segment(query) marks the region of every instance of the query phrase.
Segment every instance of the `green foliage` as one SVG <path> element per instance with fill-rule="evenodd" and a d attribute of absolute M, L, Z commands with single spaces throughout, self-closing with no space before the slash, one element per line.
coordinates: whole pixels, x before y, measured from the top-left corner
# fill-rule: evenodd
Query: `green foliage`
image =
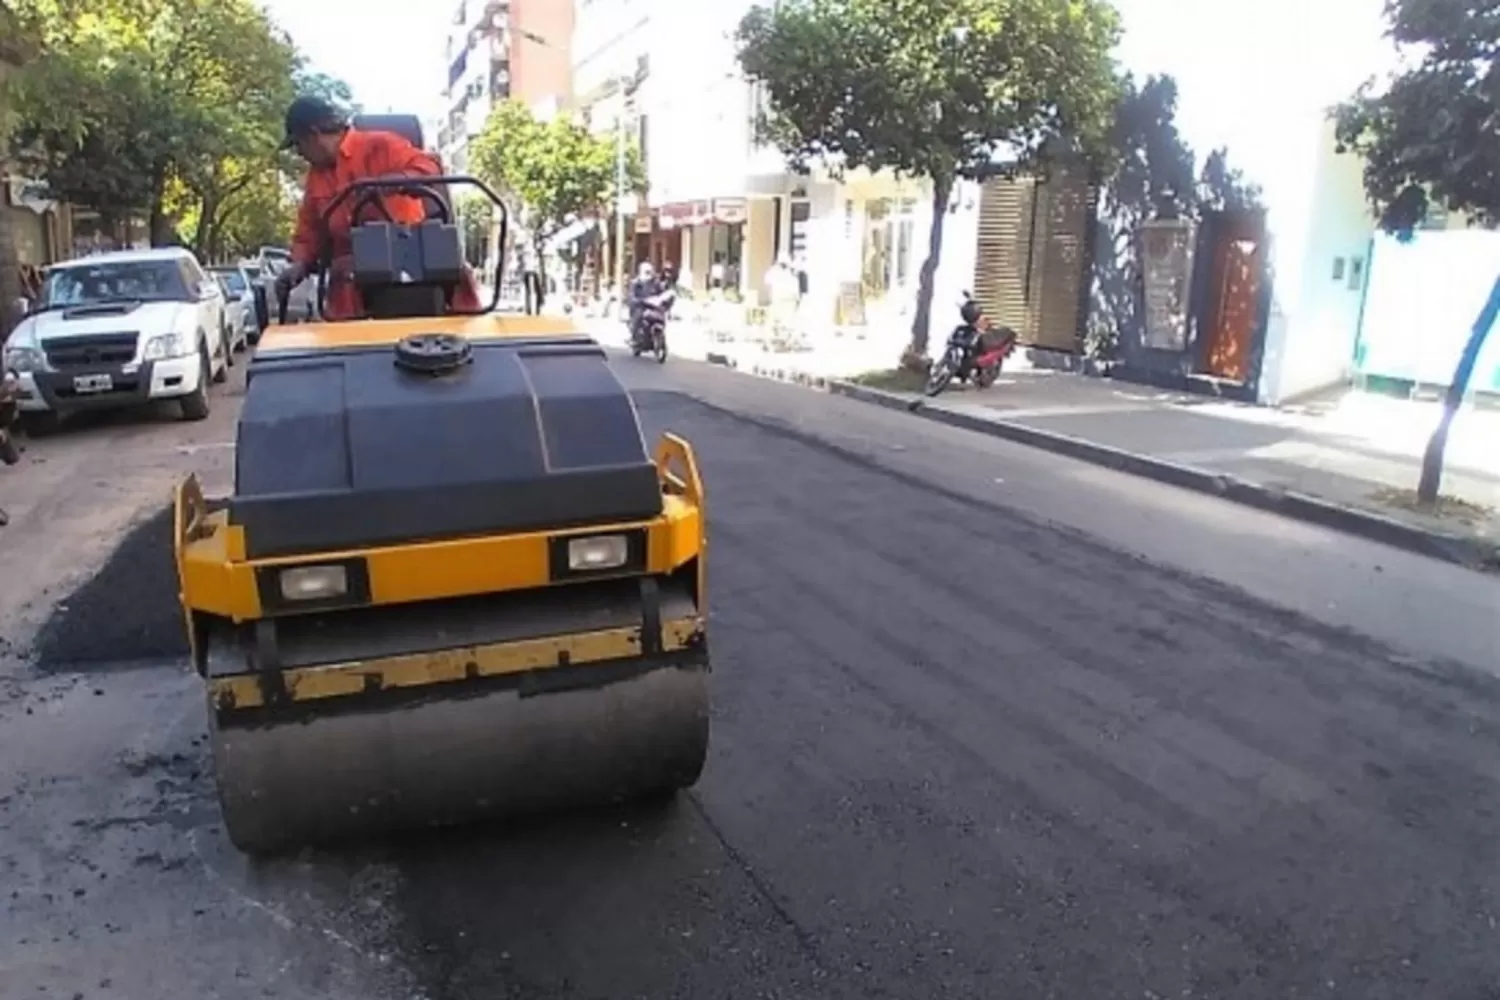
<path fill-rule="evenodd" d="M 508 101 L 493 110 L 482 132 L 470 146 L 470 162 L 475 174 L 492 186 L 518 200 L 525 208 L 530 229 L 539 243 L 575 218 L 604 211 L 614 202 L 617 168 L 617 146 L 613 137 L 595 136 L 586 128 L 564 115 L 545 121 L 538 120 L 522 102 Z M 638 192 L 644 187 L 643 170 L 638 150 L 631 143 L 626 150 L 626 189 Z"/>
<path fill-rule="evenodd" d="M 1494 126 L 1500 92 L 1496 88 L 1496 56 L 1500 49 L 1500 5 L 1493 0 L 1464 4 L 1454 0 L 1387 0 L 1388 37 L 1414 64 L 1383 84 L 1370 80 L 1334 112 L 1340 148 L 1360 154 L 1365 160 L 1364 181 L 1366 192 L 1386 231 L 1405 236 L 1424 221 L 1432 202 L 1470 215 L 1482 225 L 1500 224 L 1500 134 Z"/>
<path fill-rule="evenodd" d="M 1000 156 L 1033 157 L 1048 143 L 1063 140 L 1102 156 L 1117 86 L 1111 52 L 1119 37 L 1118 15 L 1105 0 L 789 0 L 770 10 L 762 6 L 749 12 L 739 26 L 740 61 L 747 75 L 766 84 L 769 108 L 762 123 L 764 133 L 801 166 L 820 158 L 834 158 L 851 168 L 891 169 L 922 177 L 978 176 Z"/>
<path fill-rule="evenodd" d="M 833 168 L 891 170 L 933 181 L 933 226 L 921 275 L 909 356 L 926 353 L 933 280 L 940 254 L 946 206 L 955 178 L 984 176 L 1000 160 L 1027 165 L 1040 157 L 1077 152 L 1099 162 L 1109 157 L 1108 132 L 1116 100 L 1117 79 L 1111 53 L 1120 35 L 1118 16 L 1107 0 L 786 0 L 771 7 L 754 8 L 738 27 L 739 60 L 746 75 L 765 86 L 766 106 L 759 125 L 762 135 L 782 150 L 797 170 L 819 162 Z"/>
<path fill-rule="evenodd" d="M 30 172 L 43 175 L 61 199 L 99 211 L 107 223 L 129 215 L 150 214 L 154 242 L 180 238 L 208 257 L 224 253 L 243 240 L 281 239 L 288 219 L 281 175 L 297 168 L 277 153 L 284 109 L 299 89 L 319 93 L 348 108 L 352 103 L 346 85 L 306 68 L 290 41 L 253 0 L 11 0 L 38 27 L 43 50 L 17 85 L 13 153 Z"/>

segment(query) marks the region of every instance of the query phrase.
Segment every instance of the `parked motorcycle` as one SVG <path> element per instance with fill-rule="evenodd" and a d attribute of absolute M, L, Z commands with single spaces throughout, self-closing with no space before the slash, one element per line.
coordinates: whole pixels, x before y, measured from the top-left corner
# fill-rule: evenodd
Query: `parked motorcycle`
<path fill-rule="evenodd" d="M 640 311 L 631 338 L 632 355 L 638 357 L 645 353 L 651 353 L 659 363 L 665 363 L 668 354 L 665 331 L 667 315 L 675 296 L 669 291 L 646 299 L 640 303 Z"/>
<path fill-rule="evenodd" d="M 1008 327 L 993 328 L 980 305 L 968 291 L 964 291 L 960 312 L 961 322 L 950 335 L 943 354 L 930 369 L 924 391 L 927 397 L 936 397 L 956 379 L 982 389 L 994 383 L 1001 371 L 1004 362 L 1013 352 L 1017 342 L 1017 334 Z"/>

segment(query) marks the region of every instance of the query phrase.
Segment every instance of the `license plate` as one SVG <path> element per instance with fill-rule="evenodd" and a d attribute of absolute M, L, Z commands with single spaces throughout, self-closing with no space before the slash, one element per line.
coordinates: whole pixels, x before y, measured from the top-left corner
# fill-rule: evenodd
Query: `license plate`
<path fill-rule="evenodd" d="M 112 391 L 113 385 L 112 377 L 106 374 L 77 375 L 73 381 L 75 391 L 79 393 L 96 393 Z"/>

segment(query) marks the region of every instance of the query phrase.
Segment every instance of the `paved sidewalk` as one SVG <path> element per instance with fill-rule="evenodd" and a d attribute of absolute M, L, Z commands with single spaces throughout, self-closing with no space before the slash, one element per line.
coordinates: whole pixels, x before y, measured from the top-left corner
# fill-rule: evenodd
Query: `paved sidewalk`
<path fill-rule="evenodd" d="M 1015 369 L 987 390 L 953 389 L 935 401 L 920 401 L 918 394 L 849 384 L 845 381 L 891 365 L 904 344 L 904 334 L 826 337 L 808 352 L 773 353 L 756 344 L 717 341 L 693 323 L 673 323 L 668 333 L 674 357 L 725 364 L 750 374 L 804 383 L 900 408 L 917 404 L 922 415 L 1037 445 L 1132 472 L 1222 494 L 1464 562 L 1500 562 L 1500 411 L 1468 408 L 1455 421 L 1448 446 L 1439 516 L 1410 509 L 1422 454 L 1439 413 L 1438 405 L 1395 400 L 1355 391 L 1337 391 L 1297 406 L 1271 409 L 1054 371 Z M 606 343 L 624 345 L 624 326 L 612 322 L 591 331 Z"/>
<path fill-rule="evenodd" d="M 1225 495 L 1458 561 L 1500 567 L 1500 412 L 1467 408 L 1456 418 L 1450 437 L 1438 515 L 1411 508 L 1422 455 L 1440 407 L 1343 390 L 1301 406 L 1271 409 L 1057 372 L 1010 372 L 988 391 L 958 390 L 924 403 L 915 393 L 877 393 L 858 386 L 833 386 L 834 390 L 897 406 L 917 405 L 925 416 L 1019 440 L 1133 472 Z"/>

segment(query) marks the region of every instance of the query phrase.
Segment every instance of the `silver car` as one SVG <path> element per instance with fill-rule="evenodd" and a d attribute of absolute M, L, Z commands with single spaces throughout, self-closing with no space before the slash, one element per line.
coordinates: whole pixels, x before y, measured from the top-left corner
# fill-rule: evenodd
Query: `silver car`
<path fill-rule="evenodd" d="M 277 322 L 277 305 L 275 289 L 275 278 L 291 264 L 284 252 L 268 252 L 264 248 L 260 256 L 242 263 L 241 267 L 254 266 L 257 270 L 256 279 L 265 294 L 269 316 L 268 322 Z M 289 323 L 310 322 L 318 319 L 316 276 L 309 276 L 293 288 L 289 296 L 287 319 Z"/>
<path fill-rule="evenodd" d="M 216 266 L 209 269 L 223 286 L 226 296 L 226 319 L 229 325 L 231 346 L 236 350 L 259 341 L 261 330 L 256 304 L 255 288 L 252 279 L 242 268 L 233 266 Z"/>

